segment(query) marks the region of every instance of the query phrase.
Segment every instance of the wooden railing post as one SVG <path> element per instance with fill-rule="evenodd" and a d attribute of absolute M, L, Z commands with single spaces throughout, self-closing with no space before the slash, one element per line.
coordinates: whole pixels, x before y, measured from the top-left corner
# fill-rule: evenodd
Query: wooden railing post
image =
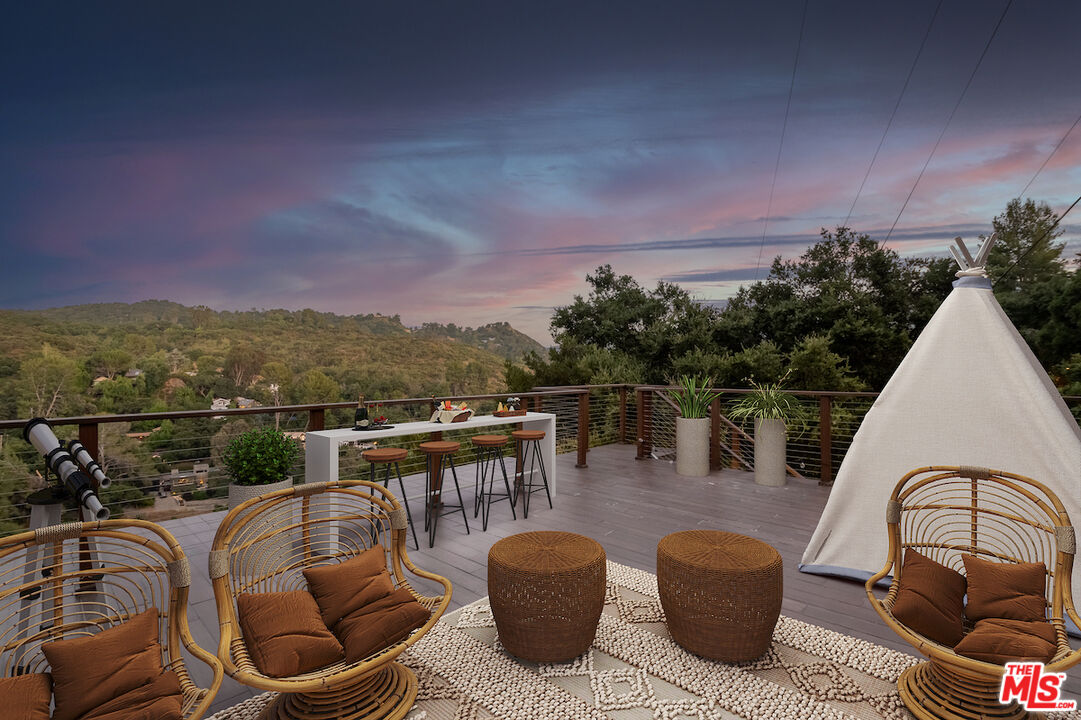
<path fill-rule="evenodd" d="M 308 431 L 321 431 L 325 429 L 325 409 L 321 408 L 309 410 Z"/>
<path fill-rule="evenodd" d="M 94 423 L 80 423 L 78 426 L 78 439 L 91 455 L 96 462 L 102 465 L 102 459 L 100 451 L 99 426 L 96 422 Z M 97 481 L 92 479 L 93 486 L 97 489 Z"/>
<path fill-rule="evenodd" d="M 581 393 L 578 398 L 578 421 L 577 444 L 577 459 L 576 468 L 587 468 L 587 456 L 589 441 L 589 392 L 588 390 Z"/>
<path fill-rule="evenodd" d="M 626 432 L 627 389 L 625 385 L 618 388 L 619 398 L 619 439 L 620 443 L 627 443 Z"/>
<path fill-rule="evenodd" d="M 831 420 L 831 410 L 832 398 L 828 394 L 819 397 L 819 423 L 820 445 L 820 485 L 832 484 L 832 443 Z"/>
<path fill-rule="evenodd" d="M 719 397 L 712 400 L 710 408 L 710 446 L 709 453 L 710 461 L 709 465 L 711 470 L 721 470 L 720 445 L 720 439 L 721 411 Z"/>
<path fill-rule="evenodd" d="M 650 421 L 652 401 L 652 391 L 645 389 L 638 389 L 636 393 L 637 413 L 637 450 L 636 459 L 641 460 L 650 459 L 652 451 L 652 438 Z"/>

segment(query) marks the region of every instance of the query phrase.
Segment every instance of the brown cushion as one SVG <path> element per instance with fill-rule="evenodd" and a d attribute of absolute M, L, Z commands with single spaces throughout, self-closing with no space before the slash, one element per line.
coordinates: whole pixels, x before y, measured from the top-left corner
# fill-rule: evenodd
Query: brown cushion
<path fill-rule="evenodd" d="M 993 562 L 966 554 L 962 556 L 965 566 L 968 583 L 968 599 L 965 611 L 966 616 L 974 621 L 990 618 L 1012 619 L 1026 621 L 1046 620 L 1045 584 L 1046 580 L 1046 566 L 1042 563 L 1025 563 Z"/>
<path fill-rule="evenodd" d="M 414 599 L 411 593 L 406 588 L 400 588 L 344 617 L 334 628 L 344 647 L 347 662 L 357 662 L 406 638 L 411 631 L 425 624 L 430 616 L 430 612 Z"/>
<path fill-rule="evenodd" d="M 183 716 L 181 712 L 183 698 L 177 674 L 171 671 L 165 671 L 149 683 L 126 693 L 98 707 L 80 718 L 80 720 L 182 720 Z"/>
<path fill-rule="evenodd" d="M 393 583 L 386 569 L 386 558 L 384 549 L 379 543 L 345 562 L 309 568 L 303 571 L 311 593 L 318 604 L 324 624 L 331 629 L 344 617 L 364 606 L 391 593 L 394 589 Z"/>
<path fill-rule="evenodd" d="M 271 677 L 289 677 L 313 671 L 342 660 L 342 646 L 322 621 L 318 606 L 307 591 L 291 591 L 254 594 L 243 593 L 237 596 L 238 615 L 246 647 L 257 668 L 265 675 Z"/>
<path fill-rule="evenodd" d="M 955 646 L 955 652 L 964 656 L 990 663 L 1001 664 L 1012 661 L 1030 661 L 1049 662 L 1056 652 L 1056 634 L 1052 625 L 1044 620 L 1029 622 L 1015 620 L 991 618 L 979 621 L 968 635 Z"/>
<path fill-rule="evenodd" d="M 120 624 L 91 636 L 79 637 L 43 644 L 42 649 L 51 667 L 55 705 L 53 720 L 75 720 L 91 710 L 149 682 L 162 673 L 161 647 L 158 641 L 158 609 L 151 608 Z"/>
<path fill-rule="evenodd" d="M 891 612 L 901 624 L 938 643 L 952 647 L 963 637 L 963 606 L 966 583 L 962 574 L 936 562 L 911 548 L 906 548 L 900 575 L 898 594 Z"/>
<path fill-rule="evenodd" d="M 52 682 L 50 675 L 46 673 L 36 673 L 3 678 L 0 678 L 0 706 L 3 710 L 3 716 L 21 720 L 49 720 Z"/>

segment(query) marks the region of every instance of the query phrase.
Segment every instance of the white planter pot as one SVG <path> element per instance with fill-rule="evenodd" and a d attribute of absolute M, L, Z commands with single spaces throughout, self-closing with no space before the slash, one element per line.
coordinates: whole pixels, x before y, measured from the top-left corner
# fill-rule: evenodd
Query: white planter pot
<path fill-rule="evenodd" d="M 756 484 L 768 486 L 784 486 L 787 481 L 786 468 L 786 427 L 784 421 L 779 419 L 766 419 L 756 418 L 755 423 L 754 467 Z"/>
<path fill-rule="evenodd" d="M 292 478 L 290 477 L 282 481 L 275 483 L 260 485 L 241 485 L 229 483 L 228 504 L 229 511 L 252 498 L 278 490 L 292 487 L 293 483 Z"/>
<path fill-rule="evenodd" d="M 709 474 L 709 449 L 710 418 L 690 418 L 676 417 L 676 468 L 677 474 L 695 477 L 703 477 Z"/>

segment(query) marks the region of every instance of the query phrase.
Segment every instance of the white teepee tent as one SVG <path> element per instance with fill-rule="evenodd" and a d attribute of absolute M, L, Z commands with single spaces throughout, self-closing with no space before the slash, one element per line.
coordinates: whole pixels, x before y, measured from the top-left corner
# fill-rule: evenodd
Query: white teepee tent
<path fill-rule="evenodd" d="M 962 244 L 954 256 L 963 267 L 952 291 L 928 323 L 863 420 L 840 467 L 827 504 L 801 561 L 801 571 L 865 579 L 882 568 L 889 551 L 884 512 L 891 490 L 904 474 L 918 467 L 934 465 L 970 465 L 988 467 L 1026 475 L 1044 483 L 1061 498 L 1075 526 L 1081 527 L 1081 430 L 1043 368 L 996 301 L 983 266 L 993 238 L 972 258 Z M 1073 587 L 1081 587 L 1081 563 L 1075 563 Z"/>

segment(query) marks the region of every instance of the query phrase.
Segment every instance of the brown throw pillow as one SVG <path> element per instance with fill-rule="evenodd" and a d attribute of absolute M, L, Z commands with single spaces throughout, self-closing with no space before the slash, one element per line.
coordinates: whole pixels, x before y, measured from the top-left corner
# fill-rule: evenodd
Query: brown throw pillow
<path fill-rule="evenodd" d="M 904 556 L 898 594 L 892 609 L 892 614 L 901 624 L 938 643 L 952 647 L 963 637 L 963 607 L 966 583 L 962 574 L 936 562 L 911 548 L 906 548 Z"/>
<path fill-rule="evenodd" d="M 91 636 L 79 637 L 43 644 L 42 649 L 51 667 L 55 705 L 53 720 L 73 720 L 123 694 L 150 682 L 163 672 L 161 647 L 158 641 L 158 609 L 151 608 L 120 624 Z"/>
<path fill-rule="evenodd" d="M 993 562 L 966 554 L 962 556 L 964 562 L 968 581 L 968 599 L 965 611 L 966 616 L 974 621 L 990 618 L 998 618 L 1028 621 L 1046 620 L 1045 584 L 1047 579 L 1046 566 L 1042 563 L 1025 563 Z"/>
<path fill-rule="evenodd" d="M 238 616 L 248 651 L 257 668 L 268 677 L 289 677 L 313 671 L 340 661 L 343 655 L 342 646 L 324 624 L 320 616 L 319 608 L 310 594 L 304 590 L 255 594 L 240 594 L 237 598 Z"/>
<path fill-rule="evenodd" d="M 0 708 L 3 708 L 3 716 L 19 720 L 49 720 L 52 682 L 49 673 L 35 673 L 4 678 L 0 678 Z"/>
<path fill-rule="evenodd" d="M 411 631 L 425 624 L 430 616 L 430 612 L 414 599 L 411 593 L 405 588 L 399 588 L 391 593 L 355 611 L 337 623 L 334 629 L 344 646 L 346 662 L 357 662 L 406 638 Z"/>
<path fill-rule="evenodd" d="M 173 671 L 165 671 L 149 683 L 126 693 L 98 707 L 80 718 L 80 720 L 182 720 L 181 708 L 183 703 L 183 697 L 178 677 Z"/>
<path fill-rule="evenodd" d="M 974 629 L 953 648 L 958 654 L 988 663 L 1003 664 L 1012 661 L 1030 661 L 1049 662 L 1056 652 L 1056 634 L 1052 625 L 1045 621 L 1028 622 L 1015 620 L 991 618 L 977 622 Z"/>
<path fill-rule="evenodd" d="M 314 567 L 303 571 L 311 593 L 319 606 L 324 624 L 331 629 L 344 617 L 380 598 L 390 594 L 394 589 L 393 583 L 386 569 L 385 551 L 381 545 L 377 545 L 342 563 Z"/>

